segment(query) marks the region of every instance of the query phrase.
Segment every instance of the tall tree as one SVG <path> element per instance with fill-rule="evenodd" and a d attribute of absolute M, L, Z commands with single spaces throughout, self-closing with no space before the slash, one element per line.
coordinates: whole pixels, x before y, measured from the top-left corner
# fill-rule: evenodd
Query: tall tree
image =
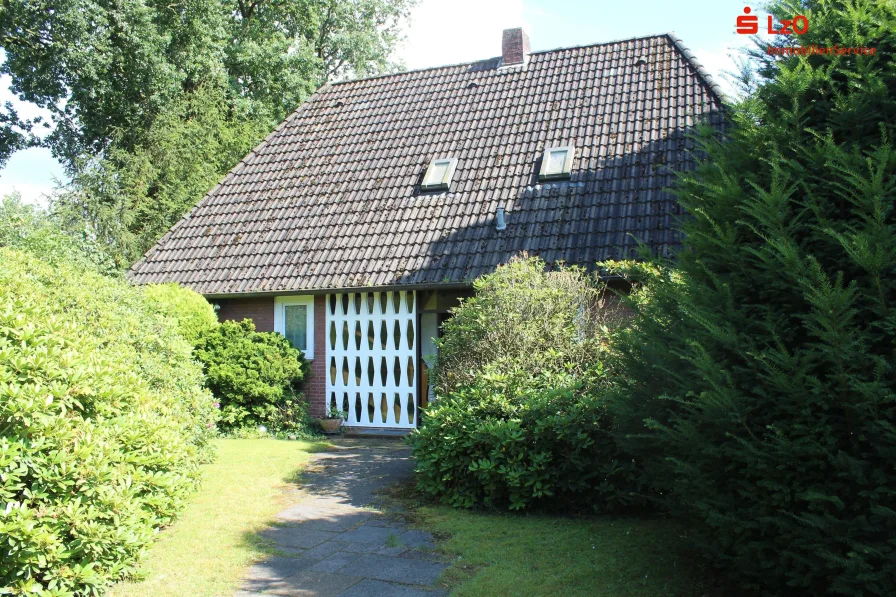
<path fill-rule="evenodd" d="M 20 120 L 10 108 L 0 114 L 0 164 L 13 151 L 28 144 L 45 144 L 66 167 L 73 183 L 57 198 L 57 207 L 67 220 L 108 241 L 117 261 L 124 266 L 133 261 L 255 143 L 327 79 L 374 74 L 398 68 L 390 59 L 413 0 L 80 0 L 4 0 L 0 5 L 0 44 L 6 55 L 0 73 L 11 76 L 13 92 L 51 112 L 49 122 Z M 41 125 L 51 130 L 40 139 L 32 133 Z"/>
<path fill-rule="evenodd" d="M 834 53 L 762 57 L 757 91 L 732 110 L 732 126 L 722 139 L 704 134 L 706 156 L 695 173 L 682 178 L 678 196 L 690 216 L 684 223 L 685 245 L 674 263 L 635 268 L 650 283 L 630 301 L 639 315 L 616 342 L 619 389 L 616 414 L 627 432 L 623 442 L 646 466 L 668 503 L 694 522 L 707 553 L 759 595 L 896 595 L 896 260 L 896 68 L 896 3 L 870 0 L 789 0 L 770 5 L 779 22 L 801 14 L 809 17 L 810 32 L 790 38 L 787 45 L 845 49 Z"/>

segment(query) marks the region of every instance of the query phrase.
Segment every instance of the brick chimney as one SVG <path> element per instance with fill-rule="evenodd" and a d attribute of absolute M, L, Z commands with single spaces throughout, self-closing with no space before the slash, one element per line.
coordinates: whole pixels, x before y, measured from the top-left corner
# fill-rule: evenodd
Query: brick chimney
<path fill-rule="evenodd" d="M 502 37 L 502 55 L 501 66 L 518 65 L 524 64 L 527 59 L 530 52 L 530 44 L 528 36 L 522 28 L 517 28 L 513 29 L 504 29 Z"/>

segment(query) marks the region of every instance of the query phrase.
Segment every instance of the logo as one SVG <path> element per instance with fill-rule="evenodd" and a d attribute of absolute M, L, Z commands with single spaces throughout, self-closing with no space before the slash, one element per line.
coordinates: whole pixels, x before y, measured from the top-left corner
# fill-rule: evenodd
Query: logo
<path fill-rule="evenodd" d="M 783 19 L 779 29 L 774 29 L 775 24 L 772 15 L 767 15 L 767 33 L 775 35 L 787 35 L 792 34 L 801 35 L 809 32 L 809 22 L 807 17 L 803 15 L 797 15 L 790 19 Z M 738 34 L 751 35 L 757 34 L 759 30 L 759 20 L 757 16 L 751 15 L 752 9 L 747 5 L 743 10 L 744 14 L 737 17 L 737 27 L 736 31 Z"/>

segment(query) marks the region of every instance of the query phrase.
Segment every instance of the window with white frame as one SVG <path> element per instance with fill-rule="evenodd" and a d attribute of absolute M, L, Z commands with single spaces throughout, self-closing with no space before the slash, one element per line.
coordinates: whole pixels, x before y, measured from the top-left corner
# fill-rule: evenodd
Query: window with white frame
<path fill-rule="evenodd" d="M 547 148 L 544 153 L 539 176 L 540 180 L 562 179 L 569 178 L 574 155 L 574 145 L 563 146 Z"/>
<path fill-rule="evenodd" d="M 307 359 L 312 360 L 314 356 L 314 320 L 313 315 L 314 301 L 312 296 L 283 296 L 285 297 L 275 297 L 274 329 L 286 337 L 294 347 L 301 350 Z"/>
<path fill-rule="evenodd" d="M 446 158 L 442 159 L 433 159 L 428 167 L 420 188 L 424 191 L 445 190 L 449 189 L 450 185 L 457 163 L 457 158 Z"/>

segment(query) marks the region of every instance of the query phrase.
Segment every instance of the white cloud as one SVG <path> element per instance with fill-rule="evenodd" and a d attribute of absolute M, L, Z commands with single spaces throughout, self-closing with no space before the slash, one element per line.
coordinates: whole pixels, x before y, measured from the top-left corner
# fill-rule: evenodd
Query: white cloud
<path fill-rule="evenodd" d="M 501 33 L 506 28 L 523 27 L 532 38 L 532 29 L 523 19 L 523 0 L 458 0 L 451 2 L 440 0 L 422 0 L 412 12 L 410 26 L 406 33 L 407 37 L 403 47 L 397 53 L 409 69 L 418 69 L 479 60 L 499 56 L 501 52 Z"/>

